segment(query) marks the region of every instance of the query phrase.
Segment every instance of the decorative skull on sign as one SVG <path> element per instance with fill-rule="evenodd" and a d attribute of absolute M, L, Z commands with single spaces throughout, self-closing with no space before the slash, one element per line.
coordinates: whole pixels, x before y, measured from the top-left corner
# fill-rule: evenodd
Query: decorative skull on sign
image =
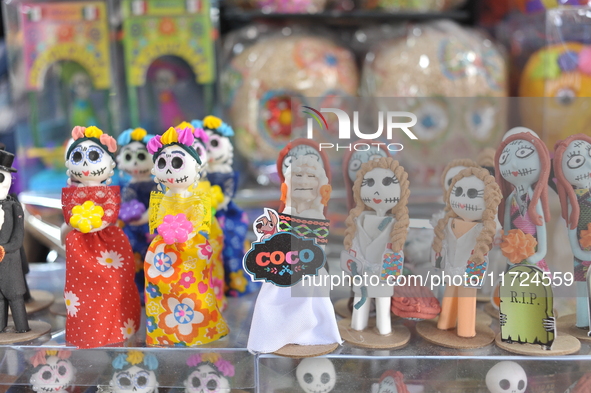
<path fill-rule="evenodd" d="M 115 371 L 110 382 L 110 386 L 113 392 L 118 393 L 125 393 L 129 392 L 140 393 L 157 393 L 159 385 L 156 375 L 154 371 L 158 368 L 158 359 L 153 355 L 149 354 L 145 354 L 139 351 L 130 351 L 116 357 L 112 363 L 113 367 Z"/>
<path fill-rule="evenodd" d="M 224 359 L 219 355 L 214 353 L 207 353 L 201 355 L 197 354 L 190 357 L 187 361 L 187 365 L 191 367 L 189 375 L 184 381 L 185 393 L 230 393 L 230 384 L 227 378 L 234 376 L 234 366 L 228 361 Z"/>
<path fill-rule="evenodd" d="M 335 367 L 329 359 L 325 358 L 306 358 L 301 361 L 296 370 L 296 375 L 299 385 L 305 393 L 327 393 L 333 390 L 336 382 L 336 376 Z"/>
<path fill-rule="evenodd" d="M 76 370 L 69 359 L 72 352 L 63 350 L 39 350 L 30 361 L 34 368 L 33 373 L 30 378 L 30 382 L 34 391 L 41 393 L 45 392 L 60 393 L 64 393 L 69 386 L 74 382 L 75 378 Z"/>

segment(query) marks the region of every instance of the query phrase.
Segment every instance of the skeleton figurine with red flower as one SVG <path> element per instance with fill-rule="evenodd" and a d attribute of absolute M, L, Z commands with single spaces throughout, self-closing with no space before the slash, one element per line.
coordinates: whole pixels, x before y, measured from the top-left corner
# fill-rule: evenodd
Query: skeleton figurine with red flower
<path fill-rule="evenodd" d="M 148 249 L 144 264 L 146 283 L 147 345 L 179 345 L 194 346 L 217 340 L 228 333 L 228 327 L 219 310 L 214 290 L 210 284 L 211 277 L 212 249 L 207 239 L 211 219 L 210 196 L 197 188 L 203 166 L 200 157 L 192 146 L 194 142 L 194 128 L 175 128 L 170 127 L 162 136 L 156 136 L 147 145 L 148 150 L 153 156 L 154 167 L 152 172 L 165 189 L 165 193 L 153 192 L 150 201 L 150 231 L 159 233 Z"/>

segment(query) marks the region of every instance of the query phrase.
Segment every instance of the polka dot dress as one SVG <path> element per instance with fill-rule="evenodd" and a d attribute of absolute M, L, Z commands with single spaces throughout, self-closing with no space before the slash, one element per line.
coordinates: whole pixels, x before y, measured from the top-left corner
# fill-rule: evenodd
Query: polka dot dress
<path fill-rule="evenodd" d="M 135 265 L 133 253 L 129 241 L 121 229 L 113 225 L 117 220 L 119 204 L 119 187 L 96 186 L 98 187 L 71 187 L 63 189 L 62 196 L 63 210 L 66 222 L 70 222 L 73 208 L 89 200 L 104 208 L 103 221 L 112 225 L 99 231 L 84 234 L 77 230 L 70 232 L 66 239 L 66 280 L 64 296 L 67 310 L 66 333 L 66 342 L 81 348 L 92 348 L 122 342 L 131 337 L 139 329 L 141 308 L 137 290 L 134 283 Z"/>

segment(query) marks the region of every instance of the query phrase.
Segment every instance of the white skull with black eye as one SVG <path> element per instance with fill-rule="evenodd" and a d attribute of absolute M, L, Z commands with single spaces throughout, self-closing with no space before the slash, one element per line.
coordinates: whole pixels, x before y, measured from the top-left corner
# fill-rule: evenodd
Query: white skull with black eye
<path fill-rule="evenodd" d="M 499 158 L 499 166 L 502 177 L 507 181 L 516 187 L 522 186 L 526 188 L 531 186 L 539 179 L 541 167 L 540 157 L 538 151 L 531 142 L 523 140 L 516 140 L 509 143 L 503 150 Z"/>
<path fill-rule="evenodd" d="M 12 183 L 12 175 L 9 171 L 0 170 L 0 200 L 5 200 L 7 197 L 9 193 Z"/>
<path fill-rule="evenodd" d="M 467 177 L 463 177 L 454 184 L 450 194 L 450 205 L 453 211 L 461 218 L 466 221 L 477 221 L 481 220 L 485 208 L 484 193 L 484 182 L 473 175 Z"/>
<path fill-rule="evenodd" d="M 524 393 L 527 387 L 527 376 L 523 368 L 518 363 L 511 361 L 503 361 L 498 363 L 489 370 L 485 378 L 487 387 L 490 393 Z"/>
<path fill-rule="evenodd" d="M 86 140 L 77 145 L 70 154 L 66 164 L 68 171 L 68 176 L 77 181 L 83 183 L 89 183 L 100 184 L 113 176 L 113 170 L 116 166 L 115 162 L 109 153 L 104 150 L 100 145 L 90 140 Z"/>
<path fill-rule="evenodd" d="M 207 149 L 208 155 L 208 162 L 210 167 L 214 167 L 219 165 L 230 166 L 233 164 L 233 146 L 229 138 L 220 135 L 210 130 L 206 130 L 209 138 Z"/>
<path fill-rule="evenodd" d="M 146 370 L 136 366 L 133 366 L 129 368 L 115 373 L 110 381 L 110 385 L 115 393 L 121 393 L 126 392 L 143 393 L 157 393 L 159 384 L 153 371 Z"/>
<path fill-rule="evenodd" d="M 207 168 L 208 164 L 209 156 L 208 157 L 207 147 L 201 140 L 196 138 L 193 143 L 192 145 L 193 149 L 198 153 L 196 154 L 200 157 L 202 164 L 203 162 L 203 170 Z"/>
<path fill-rule="evenodd" d="M 324 165 L 319 152 L 315 149 L 310 146 L 302 144 L 303 145 L 297 145 L 290 149 L 283 159 L 282 166 L 282 170 L 284 177 L 287 170 L 295 159 L 302 156 L 310 156 L 316 158 L 320 163 L 323 167 Z"/>
<path fill-rule="evenodd" d="M 348 173 L 349 179 L 353 182 L 355 181 L 357 172 L 364 163 L 387 156 L 386 152 L 385 152 L 376 146 L 370 146 L 369 150 L 363 151 L 355 151 L 351 156 L 348 166 Z"/>
<path fill-rule="evenodd" d="M 444 191 L 448 190 L 452 180 L 455 175 L 456 175 L 464 169 L 467 167 L 463 166 L 454 166 L 456 167 L 451 167 L 446 174 L 445 177 L 443 187 L 444 185 Z"/>
<path fill-rule="evenodd" d="M 561 164 L 564 175 L 567 181 L 576 188 L 583 189 L 587 189 L 591 188 L 591 144 L 585 141 L 579 140 L 573 140 L 568 146 L 563 155 L 562 162 Z"/>
<path fill-rule="evenodd" d="M 305 393 L 326 393 L 332 391 L 336 382 L 336 372 L 334 366 L 330 360 L 325 358 L 306 358 L 300 362 L 296 370 L 296 375 L 299 385 Z"/>
<path fill-rule="evenodd" d="M 135 141 L 123 147 L 117 157 L 118 168 L 136 179 L 142 179 L 150 176 L 151 170 L 153 166 L 151 156 L 146 147 L 142 142 Z"/>
<path fill-rule="evenodd" d="M 190 185 L 199 180 L 202 166 L 197 163 L 196 159 L 189 154 L 186 150 L 177 145 L 172 145 L 164 148 L 158 156 L 154 164 L 153 173 L 158 181 L 171 190 L 184 190 L 188 189 Z"/>
<path fill-rule="evenodd" d="M 400 200 L 401 190 L 399 181 L 392 170 L 381 168 L 375 168 L 365 174 L 361 183 L 360 196 L 365 205 L 375 210 L 378 216 L 383 216 L 394 207 L 397 205 Z"/>
<path fill-rule="evenodd" d="M 68 360 L 61 359 L 56 356 L 51 356 L 46 359 L 46 364 L 40 366 L 39 370 L 32 375 L 30 379 L 33 390 L 41 393 L 46 392 L 56 393 L 65 391 L 74 381 L 76 371 L 71 362 Z"/>
<path fill-rule="evenodd" d="M 377 393 L 398 393 L 398 392 L 394 378 L 390 376 L 387 376 L 381 381 L 379 385 L 379 390 L 378 388 Z"/>
<path fill-rule="evenodd" d="M 229 381 L 217 370 L 209 364 L 203 364 L 195 369 L 184 382 L 185 389 L 185 393 L 228 393 L 231 391 Z"/>

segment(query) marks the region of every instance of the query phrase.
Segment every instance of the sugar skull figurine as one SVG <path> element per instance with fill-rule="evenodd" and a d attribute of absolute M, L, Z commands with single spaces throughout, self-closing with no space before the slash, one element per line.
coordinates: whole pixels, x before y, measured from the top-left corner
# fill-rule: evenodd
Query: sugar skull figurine
<path fill-rule="evenodd" d="M 577 287 L 577 313 L 576 327 L 585 328 L 589 326 L 589 295 L 587 278 L 591 261 L 591 137 L 583 134 L 575 134 L 556 144 L 553 163 L 558 192 L 562 209 L 562 216 L 566 221 L 568 232 L 569 242 L 574 255 L 574 277 Z"/>
<path fill-rule="evenodd" d="M 187 366 L 191 367 L 189 374 L 183 383 L 185 389 L 185 393 L 230 393 L 230 383 L 228 379 L 234 375 L 234 366 L 228 361 L 224 359 L 219 355 L 214 353 L 194 354 L 187 361 Z"/>
<path fill-rule="evenodd" d="M 334 389 L 336 382 L 336 374 L 335 367 L 329 358 L 308 358 L 302 360 L 298 365 L 296 369 L 296 378 L 301 389 L 306 393 L 314 393 L 321 392 L 326 393 L 330 392 Z"/>
<path fill-rule="evenodd" d="M 228 334 L 228 327 L 219 310 L 211 283 L 211 263 L 212 249 L 206 237 L 210 229 L 211 208 L 210 197 L 197 189 L 203 163 L 193 146 L 194 140 L 194 131 L 191 127 L 175 129 L 171 127 L 161 136 L 157 136 L 148 143 L 148 150 L 153 156 L 154 167 L 152 172 L 166 193 L 153 192 L 150 202 L 150 230 L 158 233 L 148 249 L 144 265 L 146 284 L 147 345 L 180 345 L 193 346 L 212 342 Z"/>
<path fill-rule="evenodd" d="M 72 130 L 73 143 L 68 147 L 66 165 L 69 177 L 75 184 L 62 190 L 62 200 L 65 222 L 71 230 L 66 236 L 66 279 L 64 294 L 68 317 L 66 321 L 66 340 L 76 346 L 86 348 L 103 346 L 124 341 L 136 333 L 140 323 L 140 302 L 138 292 L 134 284 L 135 266 L 133 252 L 129 241 L 121 229 L 115 225 L 118 217 L 120 200 L 119 187 L 108 186 L 114 173 L 117 142 L 96 127 L 76 127 Z"/>
<path fill-rule="evenodd" d="M 109 384 L 112 392 L 119 393 L 158 393 L 159 382 L 155 373 L 159 365 L 158 359 L 154 355 L 133 350 L 119 355 L 113 360 L 112 365 L 115 371 Z"/>
<path fill-rule="evenodd" d="M 523 368 L 518 363 L 511 361 L 503 361 L 498 363 L 487 372 L 485 380 L 487 387 L 490 393 L 505 393 L 509 392 L 514 393 L 525 393 L 528 383 L 528 378 Z"/>
<path fill-rule="evenodd" d="M 119 170 L 131 176 L 131 180 L 122 190 L 122 202 L 119 217 L 125 225 L 123 229 L 131 244 L 134 253 L 136 273 L 134 278 L 143 302 L 144 284 L 143 261 L 150 242 L 150 236 L 148 222 L 148 213 L 150 194 L 157 189 L 151 174 L 152 164 L 151 156 L 147 150 L 147 144 L 155 135 L 150 135 L 142 128 L 125 130 L 118 138 L 120 149 L 117 160 Z"/>
<path fill-rule="evenodd" d="M 457 328 L 457 336 L 467 338 L 476 336 L 476 288 L 481 286 L 487 269 L 489 252 L 492 246 L 496 232 L 496 221 L 497 209 L 501 199 L 500 189 L 494 179 L 485 168 L 471 167 L 462 170 L 453 178 L 445 195 L 446 207 L 446 215 L 440 220 L 435 228 L 435 236 L 433 244 L 433 261 L 444 270 L 446 275 L 465 277 L 463 286 L 448 285 L 445 291 L 437 327 L 442 330 Z"/>
<path fill-rule="evenodd" d="M 380 378 L 379 383 L 374 383 L 372 386 L 371 393 L 409 393 L 408 389 L 404 381 L 404 376 L 400 371 L 389 370 L 384 372 Z"/>
<path fill-rule="evenodd" d="M 382 157 L 361 165 L 352 189 L 355 206 L 350 212 L 346 222 L 346 229 L 344 242 L 345 250 L 341 258 L 343 269 L 354 276 L 360 275 L 377 276 L 381 286 L 353 286 L 355 297 L 351 325 L 352 330 L 364 331 L 368 325 L 369 313 L 371 298 L 375 299 L 376 307 L 376 321 L 379 334 L 386 335 L 392 332 L 390 307 L 395 288 L 385 283 L 390 276 L 395 277 L 402 273 L 404 258 L 403 249 L 409 224 L 409 218 L 407 205 L 410 194 L 408 176 L 399 162 L 390 157 Z"/>
<path fill-rule="evenodd" d="M 66 393 L 68 388 L 75 382 L 76 374 L 76 369 L 70 360 L 71 352 L 67 350 L 38 350 L 30 360 L 30 362 L 34 368 L 29 381 L 34 391 L 41 393 L 47 393 L 51 392 L 58 393 Z"/>
<path fill-rule="evenodd" d="M 242 267 L 242 259 L 244 255 L 244 245 L 249 227 L 247 217 L 241 208 L 232 200 L 236 194 L 239 178 L 239 173 L 233 170 L 233 146 L 230 138 L 234 136 L 234 132 L 230 126 L 215 116 L 207 116 L 201 121 L 195 119 L 192 123 L 196 129 L 203 128 L 209 137 L 207 144 L 208 168 L 207 177 L 212 186 L 220 186 L 224 197 L 222 202 L 217 207 L 216 217 L 224 234 L 223 256 L 227 294 L 234 297 L 244 295 L 252 292 L 260 287 L 259 283 L 252 282 L 245 273 Z"/>

